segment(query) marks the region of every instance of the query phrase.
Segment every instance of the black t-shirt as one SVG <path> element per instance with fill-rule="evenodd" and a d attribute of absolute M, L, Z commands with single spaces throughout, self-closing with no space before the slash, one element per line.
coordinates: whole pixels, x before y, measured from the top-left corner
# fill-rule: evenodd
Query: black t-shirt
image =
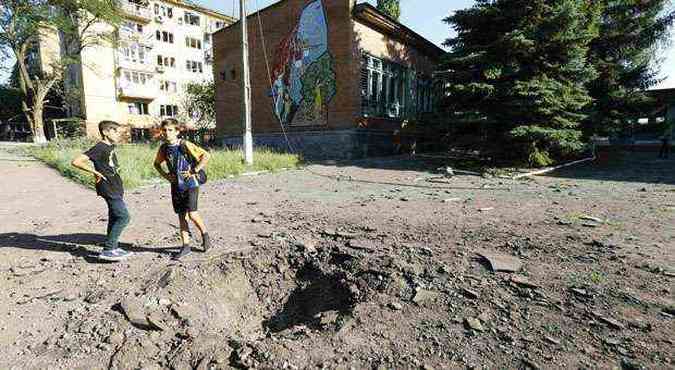
<path fill-rule="evenodd" d="M 84 153 L 93 163 L 96 170 L 105 176 L 107 180 L 101 180 L 96 185 L 97 194 L 102 197 L 107 198 L 122 198 L 124 193 L 122 180 L 118 172 L 119 165 L 115 151 L 115 146 L 107 144 L 103 142 L 99 142 L 85 153 Z"/>

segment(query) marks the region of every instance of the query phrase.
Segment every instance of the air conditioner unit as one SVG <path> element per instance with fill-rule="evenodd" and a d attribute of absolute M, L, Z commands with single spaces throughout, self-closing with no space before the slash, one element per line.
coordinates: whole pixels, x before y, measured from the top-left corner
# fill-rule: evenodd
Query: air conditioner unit
<path fill-rule="evenodd" d="M 164 71 L 164 67 L 162 66 L 158 66 L 160 65 L 156 66 L 156 72 L 161 73 L 165 72 Z"/>
<path fill-rule="evenodd" d="M 155 21 L 159 23 L 163 23 L 163 17 L 161 15 L 157 15 L 156 17 L 155 15 Z"/>
<path fill-rule="evenodd" d="M 177 21 L 179 25 L 182 25 L 183 24 L 183 20 L 182 18 L 178 18 Z"/>

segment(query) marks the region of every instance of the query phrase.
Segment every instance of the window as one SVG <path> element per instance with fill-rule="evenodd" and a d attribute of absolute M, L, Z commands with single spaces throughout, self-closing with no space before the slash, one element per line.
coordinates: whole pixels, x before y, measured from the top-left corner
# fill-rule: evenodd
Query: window
<path fill-rule="evenodd" d="M 189 37 L 186 37 L 186 46 L 191 48 L 202 49 L 202 45 L 201 40 Z"/>
<path fill-rule="evenodd" d="M 203 73 L 203 63 L 201 62 L 192 61 L 188 60 L 187 62 L 186 60 L 186 70 L 190 72 L 197 73 Z"/>
<path fill-rule="evenodd" d="M 166 31 L 161 31 L 161 33 L 158 29 L 156 32 L 156 38 L 159 42 L 160 39 L 161 41 L 173 44 L 174 40 L 173 35 L 174 34 Z"/>
<path fill-rule="evenodd" d="M 150 48 L 148 47 L 137 44 L 132 44 L 132 45 L 120 47 L 121 56 L 123 60 L 128 62 L 144 64 L 148 63 L 148 59 L 150 52 Z"/>
<path fill-rule="evenodd" d="M 160 115 L 163 117 L 169 116 L 170 117 L 174 117 L 178 115 L 178 109 L 177 105 L 160 105 Z"/>
<path fill-rule="evenodd" d="M 123 71 L 123 77 L 126 82 L 139 85 L 145 85 L 151 83 L 153 78 L 152 74 L 140 72 L 132 71 Z"/>
<path fill-rule="evenodd" d="M 197 15 L 189 12 L 185 12 L 184 15 L 184 21 L 186 25 L 194 25 L 199 26 L 200 24 L 200 17 Z"/>
<path fill-rule="evenodd" d="M 158 4 L 154 4 L 154 14 L 157 15 L 165 16 L 169 18 L 172 18 L 173 14 L 172 7 L 168 7 L 163 5 Z"/>
<path fill-rule="evenodd" d="M 161 91 L 165 91 L 171 93 L 176 93 L 177 91 L 177 83 L 172 81 L 160 81 L 160 89 Z"/>
<path fill-rule="evenodd" d="M 419 78 L 416 72 L 402 65 L 373 57 L 369 55 L 364 55 L 362 60 L 361 77 L 362 115 L 367 116 L 394 118 L 403 118 L 407 113 L 416 114 L 420 112 L 430 112 L 432 108 L 432 87 L 431 80 Z"/>
<path fill-rule="evenodd" d="M 158 55 L 157 58 L 157 65 L 167 67 L 175 67 L 175 58 Z"/>
<path fill-rule="evenodd" d="M 135 22 L 129 21 L 125 21 L 121 26 L 121 28 L 127 32 L 135 32 L 142 33 L 143 31 L 143 25 Z"/>
<path fill-rule="evenodd" d="M 204 33 L 203 40 L 205 44 L 207 44 L 211 42 L 211 34 L 207 33 Z"/>
<path fill-rule="evenodd" d="M 128 104 L 128 106 L 129 114 L 138 115 L 148 115 L 149 113 L 148 108 L 148 104 L 144 102 L 132 102 Z"/>

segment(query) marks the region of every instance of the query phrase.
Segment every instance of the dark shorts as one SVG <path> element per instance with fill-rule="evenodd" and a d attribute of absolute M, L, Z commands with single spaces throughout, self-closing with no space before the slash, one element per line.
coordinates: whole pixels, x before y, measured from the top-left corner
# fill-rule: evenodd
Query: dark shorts
<path fill-rule="evenodd" d="M 173 208 L 175 213 L 180 214 L 190 212 L 194 212 L 198 211 L 198 206 L 199 188 L 195 188 L 185 191 L 181 192 L 177 190 L 177 187 L 173 186 L 171 188 L 172 202 Z"/>

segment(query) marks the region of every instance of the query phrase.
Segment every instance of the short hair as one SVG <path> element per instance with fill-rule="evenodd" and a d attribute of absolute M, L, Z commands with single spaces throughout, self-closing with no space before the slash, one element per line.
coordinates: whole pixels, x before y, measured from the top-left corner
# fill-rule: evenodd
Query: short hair
<path fill-rule="evenodd" d="M 160 125 L 160 128 L 164 128 L 167 126 L 172 126 L 176 127 L 180 132 L 181 128 L 181 124 L 176 119 L 172 118 L 167 118 L 162 121 Z"/>
<path fill-rule="evenodd" d="M 99 132 L 103 138 L 104 134 L 104 132 L 109 130 L 118 128 L 122 125 L 114 121 L 106 120 L 104 120 L 99 122 L 98 126 Z"/>

